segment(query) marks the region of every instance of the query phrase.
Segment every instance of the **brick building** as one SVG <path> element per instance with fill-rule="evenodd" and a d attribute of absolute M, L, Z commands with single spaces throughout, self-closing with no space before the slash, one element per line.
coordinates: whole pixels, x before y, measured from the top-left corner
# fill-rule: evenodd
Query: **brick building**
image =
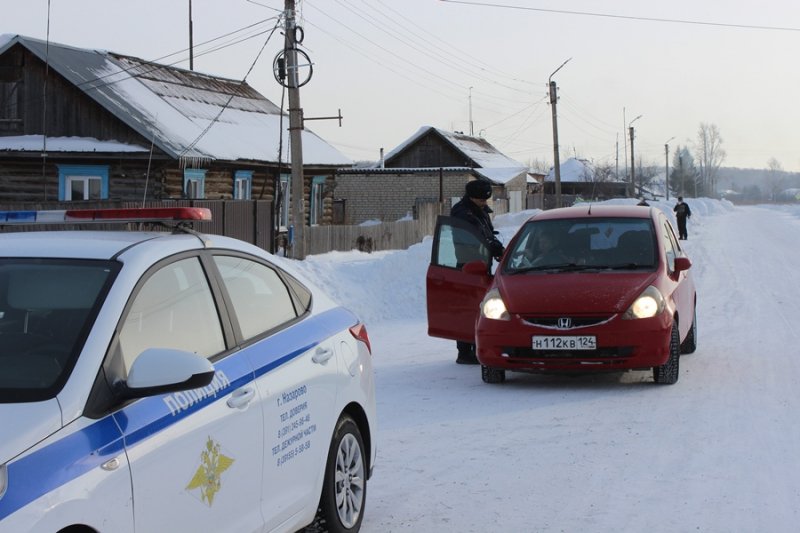
<path fill-rule="evenodd" d="M 466 182 L 475 178 L 487 181 L 493 186 L 493 200 L 502 211 L 518 211 L 526 208 L 528 170 L 526 166 L 502 154 L 485 139 L 425 126 L 388 154 L 383 160 L 370 167 L 341 169 L 336 171 L 334 199 L 341 207 L 343 223 L 358 224 L 369 220 L 394 221 L 414 213 L 420 204 L 441 201 L 446 213 L 454 201 L 462 196 Z"/>

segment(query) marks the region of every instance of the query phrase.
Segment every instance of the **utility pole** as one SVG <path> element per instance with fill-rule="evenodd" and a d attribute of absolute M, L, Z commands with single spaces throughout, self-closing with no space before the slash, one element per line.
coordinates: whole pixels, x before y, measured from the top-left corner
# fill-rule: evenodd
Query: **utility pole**
<path fill-rule="evenodd" d="M 636 197 L 635 184 L 635 177 L 634 140 L 634 129 L 632 125 L 629 128 L 630 139 L 631 155 L 631 187 L 632 195 Z"/>
<path fill-rule="evenodd" d="M 303 125 L 302 109 L 300 103 L 297 60 L 296 37 L 295 0 L 285 0 L 286 21 L 285 38 L 285 48 L 287 64 L 288 91 L 289 101 L 289 123 L 291 150 L 291 213 L 292 217 L 291 236 L 291 243 L 292 257 L 296 259 L 303 259 L 305 255 L 305 232 L 304 185 L 302 143 L 301 137 Z"/>
<path fill-rule="evenodd" d="M 557 100 L 557 91 L 556 82 L 552 80 L 552 76 L 573 58 L 569 58 L 556 69 L 550 76 L 548 80 L 550 102 L 551 104 L 553 132 L 554 156 L 554 171 L 555 185 L 556 207 L 559 208 L 562 206 L 561 195 L 560 163 L 558 138 L 557 119 L 557 110 L 556 106 Z"/>
<path fill-rule="evenodd" d="M 665 198 L 668 202 L 669 198 L 669 142 L 675 138 L 674 136 L 665 142 Z"/>
<path fill-rule="evenodd" d="M 189 60 L 189 69 L 193 72 L 193 33 L 192 10 L 192 2 L 193 1 L 189 0 L 189 55 L 190 53 Z"/>
<path fill-rule="evenodd" d="M 634 129 L 632 125 L 635 121 L 642 117 L 642 115 L 640 115 L 635 118 L 629 123 L 629 129 L 631 152 L 631 194 L 635 197 L 635 173 L 634 142 Z"/>
<path fill-rule="evenodd" d="M 623 134 L 624 148 L 623 146 L 624 155 L 623 159 L 625 167 L 625 179 L 627 179 L 628 172 L 627 163 L 627 149 L 628 143 L 626 137 L 625 131 L 628 124 L 626 118 L 626 109 L 627 108 L 623 107 Z"/>
<path fill-rule="evenodd" d="M 472 107 L 472 91 L 473 87 L 471 85 L 469 88 L 469 123 L 470 129 L 469 129 L 471 138 L 473 136 L 474 136 L 473 128 Z"/>

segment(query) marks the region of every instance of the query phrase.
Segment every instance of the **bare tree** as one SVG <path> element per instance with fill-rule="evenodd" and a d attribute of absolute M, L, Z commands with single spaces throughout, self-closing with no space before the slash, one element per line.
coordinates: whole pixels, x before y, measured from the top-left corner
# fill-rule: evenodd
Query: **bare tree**
<path fill-rule="evenodd" d="M 637 197 L 646 197 L 645 190 L 648 190 L 651 194 L 655 194 L 654 187 L 656 179 L 661 174 L 662 167 L 651 162 L 645 163 L 640 157 L 639 159 L 636 171 L 637 191 Z"/>
<path fill-rule="evenodd" d="M 613 163 L 609 162 L 600 162 L 594 164 L 594 182 L 610 182 L 616 180 L 615 168 Z"/>
<path fill-rule="evenodd" d="M 531 158 L 528 162 L 528 164 L 530 171 L 543 174 L 547 174 L 553 165 L 544 159 L 535 158 Z"/>
<path fill-rule="evenodd" d="M 766 175 L 766 179 L 769 190 L 770 201 L 776 201 L 783 187 L 783 168 L 780 162 L 775 157 L 771 157 L 768 161 L 768 169 Z"/>
<path fill-rule="evenodd" d="M 698 158 L 700 177 L 700 181 L 704 190 L 703 193 L 711 196 L 716 196 L 716 192 L 718 172 L 727 154 L 722 147 L 723 140 L 720 135 L 718 127 L 714 124 L 701 123 L 699 127 L 696 151 Z"/>

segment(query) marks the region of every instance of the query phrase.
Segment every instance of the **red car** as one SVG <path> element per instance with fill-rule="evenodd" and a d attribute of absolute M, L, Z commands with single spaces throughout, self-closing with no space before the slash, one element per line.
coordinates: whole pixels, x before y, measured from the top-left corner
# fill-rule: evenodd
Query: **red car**
<path fill-rule="evenodd" d="M 544 211 L 527 220 L 512 239 L 494 274 L 490 272 L 491 257 L 470 223 L 449 216 L 438 219 L 427 282 L 428 335 L 475 343 L 484 382 L 503 383 L 507 371 L 547 373 L 574 373 L 652 369 L 654 382 L 672 384 L 678 380 L 680 354 L 694 352 L 697 343 L 696 290 L 689 270 L 692 264 L 680 246 L 672 226 L 662 211 L 654 207 L 588 205 Z"/>

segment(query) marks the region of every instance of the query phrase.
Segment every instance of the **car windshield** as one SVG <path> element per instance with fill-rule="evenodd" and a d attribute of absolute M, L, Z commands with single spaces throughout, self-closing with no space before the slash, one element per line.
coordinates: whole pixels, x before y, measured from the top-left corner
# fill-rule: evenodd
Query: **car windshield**
<path fill-rule="evenodd" d="M 63 385 L 73 366 L 116 269 L 115 263 L 107 261 L 45 260 L 40 259 L 0 259 L 0 402 L 39 401 L 53 397 Z"/>
<path fill-rule="evenodd" d="M 587 218 L 535 221 L 530 222 L 521 228 L 512 248 L 506 256 L 503 272 L 509 274 L 539 271 L 573 271 L 624 270 L 653 270 L 657 263 L 656 240 L 650 219 L 611 217 L 605 218 Z"/>

